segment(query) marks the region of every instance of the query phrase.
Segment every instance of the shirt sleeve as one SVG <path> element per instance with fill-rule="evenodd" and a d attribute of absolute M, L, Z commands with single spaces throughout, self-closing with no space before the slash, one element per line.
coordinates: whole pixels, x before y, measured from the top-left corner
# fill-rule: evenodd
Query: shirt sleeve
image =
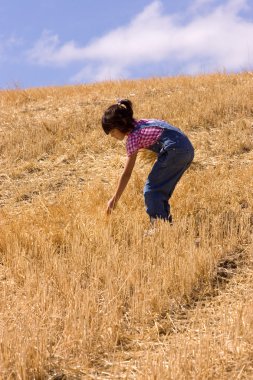
<path fill-rule="evenodd" d="M 128 136 L 126 144 L 127 156 L 131 156 L 134 153 L 139 149 L 139 134 L 137 133 L 133 133 Z"/>

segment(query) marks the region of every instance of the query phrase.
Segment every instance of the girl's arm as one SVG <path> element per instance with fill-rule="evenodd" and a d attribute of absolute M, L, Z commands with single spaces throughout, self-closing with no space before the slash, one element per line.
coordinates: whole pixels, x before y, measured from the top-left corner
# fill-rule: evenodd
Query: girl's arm
<path fill-rule="evenodd" d="M 114 196 L 109 200 L 107 207 L 107 213 L 108 215 L 111 211 L 111 210 L 115 208 L 117 203 L 121 196 L 131 176 L 136 160 L 137 156 L 137 151 L 130 156 L 128 158 L 123 172 L 119 181 L 117 189 Z"/>

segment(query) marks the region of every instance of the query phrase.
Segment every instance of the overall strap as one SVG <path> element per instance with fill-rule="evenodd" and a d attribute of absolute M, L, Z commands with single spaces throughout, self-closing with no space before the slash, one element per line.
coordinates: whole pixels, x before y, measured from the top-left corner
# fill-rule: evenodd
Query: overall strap
<path fill-rule="evenodd" d="M 149 119 L 147 120 L 140 120 L 140 126 L 139 124 L 137 128 L 144 129 L 142 128 L 156 127 L 160 127 L 164 129 L 172 129 L 176 128 L 172 126 L 166 122 L 162 120 L 154 119 Z"/>

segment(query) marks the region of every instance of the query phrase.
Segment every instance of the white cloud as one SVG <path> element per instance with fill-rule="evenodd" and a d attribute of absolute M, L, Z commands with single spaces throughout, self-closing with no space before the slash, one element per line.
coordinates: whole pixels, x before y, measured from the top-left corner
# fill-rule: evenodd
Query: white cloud
<path fill-rule="evenodd" d="M 45 30 L 42 34 L 41 38 L 37 41 L 32 49 L 27 52 L 27 56 L 30 61 L 42 65 L 57 65 L 61 66 L 77 60 L 81 60 L 85 59 L 83 53 L 84 49 L 82 47 L 81 49 L 77 47 L 74 41 L 70 41 L 61 46 L 60 45 L 60 40 L 58 35 L 54 35 L 49 31 Z"/>
<path fill-rule="evenodd" d="M 83 47 L 78 46 L 73 40 L 61 45 L 59 37 L 48 32 L 44 32 L 41 38 L 28 53 L 28 57 L 32 62 L 43 65 L 65 65 L 79 61 L 84 64 L 83 69 L 72 77 L 72 81 L 113 79 L 129 77 L 135 69 L 145 65 L 168 64 L 168 75 L 172 66 L 180 65 L 182 73 L 196 73 L 200 71 L 229 70 L 237 70 L 244 69 L 252 65 L 253 57 L 253 23 L 243 19 L 240 12 L 248 8 L 247 0 L 229 0 L 223 5 L 214 5 L 214 0 L 196 0 L 189 9 L 185 11 L 184 20 L 180 14 L 169 15 L 164 13 L 162 2 L 157 0 L 148 6 L 127 25 L 114 30 L 95 40 Z M 205 10 L 208 4 L 208 12 Z"/>
<path fill-rule="evenodd" d="M 76 74 L 71 77 L 70 80 L 71 82 L 78 83 L 84 81 L 90 81 L 92 77 L 92 81 L 97 81 L 112 80 L 123 79 L 128 78 L 130 74 L 127 69 L 124 68 L 119 65 L 110 65 L 102 64 L 97 66 L 91 65 L 87 65 L 81 70 Z"/>

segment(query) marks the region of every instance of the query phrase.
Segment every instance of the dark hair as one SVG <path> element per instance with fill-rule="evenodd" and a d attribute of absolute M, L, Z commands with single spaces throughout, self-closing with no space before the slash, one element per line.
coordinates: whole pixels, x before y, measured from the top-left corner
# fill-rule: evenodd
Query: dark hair
<path fill-rule="evenodd" d="M 124 133 L 130 132 L 134 127 L 135 120 L 133 116 L 132 102 L 127 99 L 122 99 L 116 104 L 111 105 L 104 113 L 102 120 L 102 128 L 107 135 L 113 129 L 117 129 Z"/>

